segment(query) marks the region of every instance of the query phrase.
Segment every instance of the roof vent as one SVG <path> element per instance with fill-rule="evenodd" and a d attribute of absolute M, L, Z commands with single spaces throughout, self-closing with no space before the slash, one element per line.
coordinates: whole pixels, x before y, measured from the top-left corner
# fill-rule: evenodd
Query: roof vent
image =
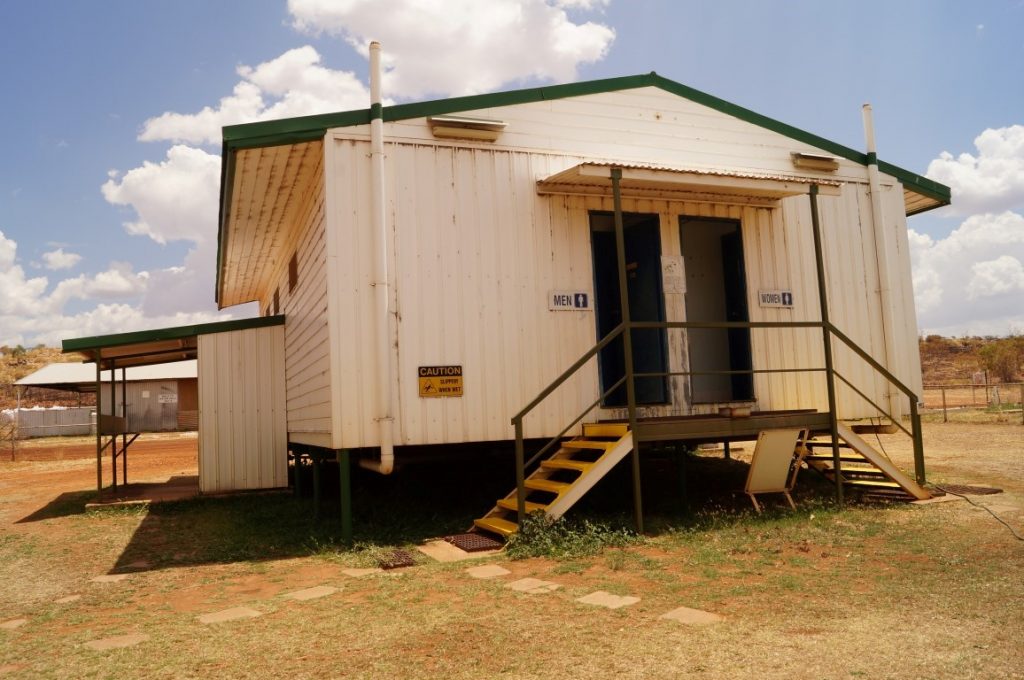
<path fill-rule="evenodd" d="M 495 141 L 508 124 L 503 121 L 488 119 L 457 116 L 435 116 L 426 118 L 434 136 L 441 138 L 452 138 L 469 139 L 485 141 Z"/>
<path fill-rule="evenodd" d="M 793 164 L 796 168 L 828 172 L 836 172 L 839 168 L 839 162 L 837 158 L 830 156 L 819 154 L 800 152 L 792 152 L 791 156 Z"/>

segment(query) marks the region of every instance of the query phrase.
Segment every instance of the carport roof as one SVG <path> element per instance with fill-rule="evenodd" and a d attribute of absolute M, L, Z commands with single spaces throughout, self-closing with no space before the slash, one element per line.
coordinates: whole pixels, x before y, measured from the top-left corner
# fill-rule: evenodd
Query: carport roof
<path fill-rule="evenodd" d="M 285 315 L 262 317 L 107 335 L 62 340 L 63 353 L 79 353 L 87 363 L 99 360 L 102 368 L 140 366 L 196 359 L 198 352 L 197 336 L 203 335 L 285 324 Z"/>
<path fill-rule="evenodd" d="M 62 363 L 58 362 L 50 364 L 16 381 L 14 384 L 25 387 L 42 387 L 80 392 L 95 390 L 96 380 L 95 368 L 85 363 L 70 362 Z M 128 369 L 126 379 L 130 382 L 189 379 L 195 379 L 197 375 L 196 361 L 191 360 L 152 366 L 141 366 Z M 101 382 L 108 383 L 110 379 L 110 371 L 103 371 Z"/>

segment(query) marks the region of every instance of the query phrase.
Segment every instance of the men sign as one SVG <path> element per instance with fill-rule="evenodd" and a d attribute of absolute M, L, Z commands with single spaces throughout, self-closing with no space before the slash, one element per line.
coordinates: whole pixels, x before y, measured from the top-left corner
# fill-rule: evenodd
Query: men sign
<path fill-rule="evenodd" d="M 455 366 L 419 366 L 418 372 L 419 396 L 427 398 L 440 397 L 463 397 L 463 369 L 461 365 Z"/>
<path fill-rule="evenodd" d="M 592 297 L 590 293 L 586 291 L 552 291 L 548 292 L 549 311 L 587 311 L 592 310 Z"/>

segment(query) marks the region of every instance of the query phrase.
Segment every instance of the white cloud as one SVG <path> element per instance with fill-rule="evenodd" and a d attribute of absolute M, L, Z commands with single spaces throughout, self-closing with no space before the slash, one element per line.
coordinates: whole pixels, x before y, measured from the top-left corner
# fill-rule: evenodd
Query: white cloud
<path fill-rule="evenodd" d="M 614 29 L 596 22 L 574 23 L 567 15 L 566 9 L 591 10 L 607 4 L 598 0 L 400 0 L 390 3 L 387 11 L 382 11 L 380 3 L 369 0 L 289 0 L 288 6 L 296 28 L 314 34 L 326 33 L 341 36 L 365 56 L 371 39 L 383 42 L 384 90 L 390 96 L 416 98 L 431 95 L 464 95 L 494 90 L 507 83 L 531 79 L 565 81 L 574 80 L 579 66 L 602 60 L 615 37 Z"/>
<path fill-rule="evenodd" d="M 77 254 L 69 252 L 65 252 L 62 247 L 52 251 L 43 253 L 42 257 L 46 268 L 52 270 L 68 269 L 74 266 L 83 258 Z"/>
<path fill-rule="evenodd" d="M 286 51 L 276 58 L 253 67 L 242 65 L 236 71 L 242 78 L 229 96 L 222 98 L 216 107 L 207 106 L 195 114 L 168 112 L 146 121 L 139 136 L 140 141 L 159 141 L 164 140 L 197 144 L 215 144 L 221 141 L 221 127 L 228 125 L 368 107 L 368 90 L 352 72 L 331 69 L 321 66 L 321 55 L 310 45 Z"/>
<path fill-rule="evenodd" d="M 984 212 L 996 212 L 1024 207 L 1024 125 L 1013 125 L 1008 127 L 987 129 L 974 140 L 978 155 L 962 153 L 955 157 L 950 153 L 945 151 L 928 165 L 927 176 L 950 186 L 952 190 L 952 205 L 947 211 L 962 215 L 969 215 Z"/>
<path fill-rule="evenodd" d="M 980 214 L 968 218 L 946 238 L 934 239 L 911 229 L 909 233 L 915 294 L 919 325 L 923 332 L 956 335 L 970 334 L 999 335 L 1024 330 L 1024 254 L 1024 216 L 1008 211 L 998 214 Z"/>
<path fill-rule="evenodd" d="M 161 244 L 178 240 L 198 243 L 215 238 L 220 174 L 220 157 L 186 145 L 176 145 L 167 150 L 166 159 L 158 163 L 147 162 L 120 177 L 115 173 L 101 188 L 104 198 L 112 204 L 131 207 L 137 216 L 136 220 L 123 223 L 129 234 L 146 235 Z"/>

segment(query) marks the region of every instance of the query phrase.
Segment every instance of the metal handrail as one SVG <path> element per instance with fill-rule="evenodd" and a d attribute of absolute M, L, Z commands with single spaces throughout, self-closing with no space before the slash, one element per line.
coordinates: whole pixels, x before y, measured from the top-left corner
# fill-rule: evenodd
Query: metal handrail
<path fill-rule="evenodd" d="M 525 469 L 531 466 L 596 407 L 625 382 L 628 376 L 624 375 L 589 405 L 570 423 L 527 461 L 525 460 L 523 419 L 535 408 L 590 360 L 627 329 L 713 329 L 818 328 L 840 340 L 879 374 L 910 399 L 911 430 L 907 430 L 891 413 L 877 404 L 834 368 L 756 369 L 729 371 L 697 371 L 642 373 L 634 373 L 632 378 L 692 375 L 743 375 L 804 372 L 824 372 L 838 378 L 912 439 L 914 449 L 915 473 L 918 483 L 925 484 L 922 434 L 917 395 L 889 371 L 831 323 L 825 321 L 688 322 L 637 322 L 621 323 L 564 371 L 511 419 L 515 432 L 515 458 L 517 485 L 517 509 L 520 522 L 525 518 Z"/>

